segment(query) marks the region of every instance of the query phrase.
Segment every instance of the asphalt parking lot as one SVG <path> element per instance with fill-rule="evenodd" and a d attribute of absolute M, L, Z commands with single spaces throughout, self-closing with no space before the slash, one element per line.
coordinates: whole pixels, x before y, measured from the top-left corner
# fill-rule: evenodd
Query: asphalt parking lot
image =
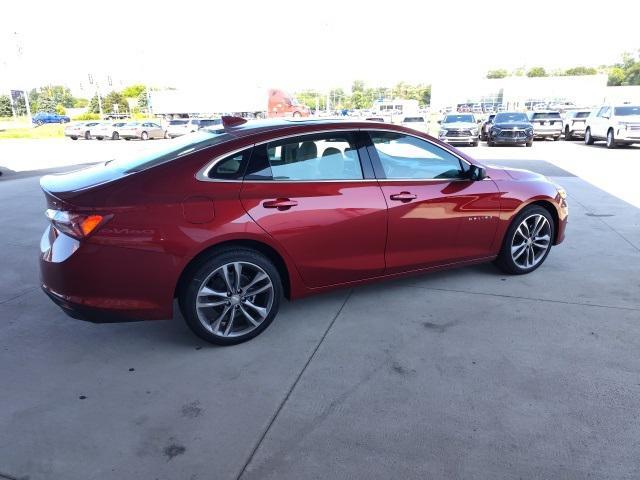
<path fill-rule="evenodd" d="M 639 147 L 609 151 L 576 143 L 538 143 L 531 148 L 464 149 L 494 163 L 532 169 L 550 176 L 568 190 L 570 213 L 566 242 L 553 250 L 544 266 L 528 276 L 503 276 L 491 264 L 436 273 L 322 295 L 283 305 L 280 315 L 264 334 L 245 344 L 224 348 L 206 345 L 189 332 L 178 313 L 172 321 L 95 325 L 67 318 L 38 288 L 37 249 L 45 223 L 43 198 L 32 170 L 100 159 L 133 142 L 86 142 L 38 143 L 33 152 L 19 142 L 0 144 L 0 200 L 3 207 L 0 224 L 3 265 L 0 275 L 0 479 L 275 479 L 328 478 L 531 479 L 640 478 L 640 465 L 640 200 L 632 178 L 640 163 Z M 37 156 L 47 151 L 48 162 Z"/>

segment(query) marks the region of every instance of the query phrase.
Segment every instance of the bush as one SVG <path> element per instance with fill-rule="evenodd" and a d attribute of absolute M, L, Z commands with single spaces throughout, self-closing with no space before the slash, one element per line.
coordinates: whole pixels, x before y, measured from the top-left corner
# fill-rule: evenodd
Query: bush
<path fill-rule="evenodd" d="M 66 115 L 66 111 L 65 107 L 61 104 L 57 104 L 55 108 L 57 114 L 60 115 Z"/>
<path fill-rule="evenodd" d="M 84 113 L 73 117 L 73 119 L 71 120 L 78 121 L 98 120 L 100 120 L 99 114 L 93 113 Z"/>

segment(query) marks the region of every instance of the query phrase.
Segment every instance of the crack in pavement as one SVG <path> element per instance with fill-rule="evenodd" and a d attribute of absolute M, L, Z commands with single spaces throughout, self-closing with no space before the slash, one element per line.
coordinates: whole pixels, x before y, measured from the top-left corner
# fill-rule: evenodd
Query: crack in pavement
<path fill-rule="evenodd" d="M 636 246 L 633 242 L 628 239 L 621 233 L 615 229 L 615 228 L 605 221 L 603 217 L 598 215 L 585 205 L 576 199 L 574 196 L 568 195 L 570 198 L 587 211 L 587 215 L 598 220 L 602 223 L 621 238 L 626 242 L 634 249 L 640 253 L 640 247 Z"/>
<path fill-rule="evenodd" d="M 277 419 L 284 406 L 288 401 L 297 385 L 322 344 L 353 293 L 353 289 L 350 289 L 344 301 L 331 321 L 299 373 L 272 417 L 267 426 L 256 443 L 249 456 L 236 478 L 238 480 L 242 478 L 260 446 L 266 437 L 269 431 Z"/>
<path fill-rule="evenodd" d="M 9 298 L 2 300 L 0 300 L 0 305 L 4 304 L 21 297 L 26 295 L 36 290 L 37 290 L 38 287 L 32 287 L 24 291 Z"/>
<path fill-rule="evenodd" d="M 501 294 L 485 292 L 477 292 L 464 290 L 427 287 L 414 284 L 409 284 L 408 287 L 426 290 L 441 291 L 447 292 L 468 294 L 490 296 L 506 298 L 554 303 L 579 306 L 585 306 L 601 308 L 615 309 L 633 311 L 640 311 L 640 307 L 631 307 L 607 305 L 589 303 L 573 302 L 561 300 L 538 298 L 513 295 Z"/>

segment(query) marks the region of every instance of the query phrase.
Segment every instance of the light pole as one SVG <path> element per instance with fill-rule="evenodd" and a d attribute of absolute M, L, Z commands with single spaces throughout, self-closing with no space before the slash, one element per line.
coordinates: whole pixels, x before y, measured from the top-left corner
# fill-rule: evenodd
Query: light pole
<path fill-rule="evenodd" d="M 16 44 L 16 50 L 18 63 L 22 63 L 22 59 L 23 51 L 22 43 L 19 35 L 16 31 L 14 33 Z M 31 113 L 28 94 L 28 91 L 26 90 L 22 90 L 25 101 L 25 103 L 28 125 L 31 126 L 32 124 Z"/>

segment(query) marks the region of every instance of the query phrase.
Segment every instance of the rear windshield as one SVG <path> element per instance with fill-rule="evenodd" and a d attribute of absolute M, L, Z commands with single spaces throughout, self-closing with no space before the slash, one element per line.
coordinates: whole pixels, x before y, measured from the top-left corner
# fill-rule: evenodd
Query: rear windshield
<path fill-rule="evenodd" d="M 411 123 L 420 122 L 424 122 L 424 118 L 422 117 L 405 117 L 403 121 L 405 123 Z"/>
<path fill-rule="evenodd" d="M 551 119 L 560 119 L 561 117 L 559 112 L 537 112 L 532 114 L 532 120 Z"/>
<path fill-rule="evenodd" d="M 526 114 L 518 112 L 509 113 L 505 112 L 496 114 L 494 119 L 494 123 L 499 123 L 522 122 L 528 122 L 528 118 L 527 118 Z"/>
<path fill-rule="evenodd" d="M 590 112 L 577 112 L 574 117 L 575 118 L 585 118 L 589 116 L 590 114 Z"/>
<path fill-rule="evenodd" d="M 106 162 L 107 166 L 121 171 L 125 174 L 143 170 L 201 149 L 207 147 L 219 144 L 231 138 L 231 136 L 223 130 L 214 131 L 208 130 L 201 131 L 159 144 L 150 144 L 154 148 L 149 148 L 125 155 Z"/>
<path fill-rule="evenodd" d="M 443 123 L 465 122 L 472 123 L 476 122 L 473 115 L 448 115 L 444 118 Z"/>
<path fill-rule="evenodd" d="M 615 107 L 614 110 L 614 115 L 619 116 L 621 116 L 640 115 L 640 106 L 624 106 L 620 107 Z"/>
<path fill-rule="evenodd" d="M 169 123 L 169 125 L 184 125 L 188 123 L 188 120 L 171 120 Z"/>
<path fill-rule="evenodd" d="M 204 120 L 200 120 L 200 122 L 199 122 L 201 126 L 220 125 L 222 123 L 221 120 L 222 119 L 206 119 Z"/>

